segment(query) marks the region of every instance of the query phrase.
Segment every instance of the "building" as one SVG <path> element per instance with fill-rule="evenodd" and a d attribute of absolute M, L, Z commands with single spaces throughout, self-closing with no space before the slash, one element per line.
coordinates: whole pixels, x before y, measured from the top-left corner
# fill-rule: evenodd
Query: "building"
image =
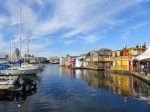
<path fill-rule="evenodd" d="M 145 74 L 150 75 L 150 48 L 148 48 L 145 52 L 140 55 L 136 56 L 137 57 L 133 58 L 132 62 L 133 66 L 133 72 L 142 72 L 143 70 L 141 69 L 146 69 L 143 71 L 148 72 Z"/>
<path fill-rule="evenodd" d="M 110 56 L 111 52 L 111 50 L 110 49 L 103 48 L 103 49 L 98 50 L 100 51 L 91 51 L 86 55 L 85 62 L 84 61 L 85 65 L 84 63 L 85 68 L 92 69 L 100 70 L 104 70 L 107 64 L 105 64 L 110 62 L 111 61 L 106 61 L 105 58 L 108 58 Z"/>
<path fill-rule="evenodd" d="M 22 61 L 25 62 L 34 63 L 32 64 L 41 63 L 47 63 L 48 61 L 46 57 L 36 57 L 32 56 L 28 57 L 24 56 L 26 57 L 22 57 Z"/>
<path fill-rule="evenodd" d="M 59 64 L 60 61 L 59 58 L 60 57 L 54 56 L 49 58 L 49 62 L 53 64 Z"/>
<path fill-rule="evenodd" d="M 112 57 L 113 63 L 111 67 L 111 70 L 114 71 L 127 71 L 127 72 L 131 70 L 132 66 L 131 67 L 132 60 L 133 58 L 143 53 L 147 48 L 146 49 L 146 44 L 140 46 L 138 45 L 134 47 L 129 48 L 125 47 L 121 50 L 117 50 L 112 52 Z"/>
<path fill-rule="evenodd" d="M 59 62 L 61 66 L 65 66 L 66 58 L 65 57 L 61 57 L 59 60 Z"/>
<path fill-rule="evenodd" d="M 75 68 L 76 62 L 76 58 L 79 56 L 73 56 L 67 55 L 65 65 L 67 68 Z"/>
<path fill-rule="evenodd" d="M 75 64 L 75 68 L 85 68 L 84 63 L 86 57 L 85 53 L 84 55 L 79 55 L 81 56 L 76 57 Z"/>
<path fill-rule="evenodd" d="M 9 61 L 8 58 L 4 57 L 6 58 L 0 58 L 0 63 L 7 63 Z"/>

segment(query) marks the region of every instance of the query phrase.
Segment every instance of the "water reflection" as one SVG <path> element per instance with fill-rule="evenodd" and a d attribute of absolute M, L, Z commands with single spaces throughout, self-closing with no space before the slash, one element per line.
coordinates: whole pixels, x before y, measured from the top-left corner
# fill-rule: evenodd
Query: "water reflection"
<path fill-rule="evenodd" d="M 150 102 L 150 86 L 140 80 L 135 77 L 133 79 L 133 89 L 134 87 L 133 95 L 136 99 L 141 100 L 149 100 Z"/>
<path fill-rule="evenodd" d="M 5 92 L 7 93 L 1 92 L 0 95 L 0 112 L 43 112 L 83 112 L 87 111 L 92 112 L 113 112 L 111 111 L 120 112 L 149 112 L 150 106 L 149 100 L 150 94 L 150 86 L 132 76 L 117 74 L 113 74 L 105 73 L 101 71 L 89 70 L 73 70 L 59 67 L 59 65 L 52 65 L 48 64 L 50 65 L 46 65 L 45 70 L 36 76 L 32 75 L 27 77 L 34 80 L 39 83 L 37 85 L 37 90 L 29 91 L 25 93 L 16 92 Z"/>
<path fill-rule="evenodd" d="M 112 73 L 113 74 L 107 73 L 102 72 L 104 71 L 88 70 L 74 70 L 61 67 L 60 68 L 60 72 L 64 75 L 70 76 L 72 77 L 79 78 L 84 81 L 90 86 L 94 88 L 100 88 L 108 90 L 110 90 L 115 94 L 123 95 L 124 97 L 124 101 L 126 102 L 127 100 L 127 96 L 132 96 L 136 99 L 141 100 L 150 100 L 150 86 L 145 83 L 142 81 L 131 75 L 116 74 Z"/>
<path fill-rule="evenodd" d="M 3 101 L 7 102 L 8 100 L 8 102 L 13 101 L 17 100 L 16 101 L 22 100 L 20 101 L 25 101 L 26 97 L 29 96 L 30 96 L 36 93 L 36 89 L 33 90 L 30 90 L 25 93 L 19 92 L 6 91 L 2 90 L 0 92 L 0 102 L 4 102 Z"/>

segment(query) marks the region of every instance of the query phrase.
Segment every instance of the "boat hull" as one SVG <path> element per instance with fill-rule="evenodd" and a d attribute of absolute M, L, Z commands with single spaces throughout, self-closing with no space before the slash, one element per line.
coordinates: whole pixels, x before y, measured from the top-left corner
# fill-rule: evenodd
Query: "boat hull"
<path fill-rule="evenodd" d="M 25 69 L 11 70 L 5 70 L 0 72 L 0 75 L 22 75 L 35 74 L 39 72 L 41 70 L 34 68 L 36 69 Z"/>
<path fill-rule="evenodd" d="M 0 85 L 14 85 L 18 78 L 18 76 L 1 76 L 0 79 Z"/>

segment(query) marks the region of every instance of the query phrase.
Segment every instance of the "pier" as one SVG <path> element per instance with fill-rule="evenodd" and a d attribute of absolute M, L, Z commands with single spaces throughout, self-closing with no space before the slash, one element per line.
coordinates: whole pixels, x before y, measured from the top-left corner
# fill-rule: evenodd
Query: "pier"
<path fill-rule="evenodd" d="M 143 81 L 150 85 L 150 76 L 149 78 L 146 74 L 145 76 L 145 73 L 132 72 L 132 76 L 133 75 Z"/>

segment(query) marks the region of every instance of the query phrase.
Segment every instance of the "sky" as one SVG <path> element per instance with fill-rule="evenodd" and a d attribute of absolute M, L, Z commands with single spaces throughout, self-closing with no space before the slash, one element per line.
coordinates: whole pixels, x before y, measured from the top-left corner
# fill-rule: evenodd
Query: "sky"
<path fill-rule="evenodd" d="M 47 57 L 52 56 L 65 56 L 66 54 L 75 55 L 84 54 L 92 50 L 97 50 L 101 48 L 109 48 L 113 50 L 122 49 L 124 45 L 131 47 L 146 42 L 149 47 L 150 41 L 150 0 L 0 0 L 0 54 L 8 54 L 10 51 L 10 41 L 13 41 L 13 48 L 19 47 L 19 28 L 20 24 L 19 13 L 21 8 L 21 36 L 23 41 L 22 44 L 22 52 L 26 50 L 25 43 L 25 38 L 27 37 L 31 39 L 30 44 L 30 52 L 34 54 L 34 55 Z"/>

